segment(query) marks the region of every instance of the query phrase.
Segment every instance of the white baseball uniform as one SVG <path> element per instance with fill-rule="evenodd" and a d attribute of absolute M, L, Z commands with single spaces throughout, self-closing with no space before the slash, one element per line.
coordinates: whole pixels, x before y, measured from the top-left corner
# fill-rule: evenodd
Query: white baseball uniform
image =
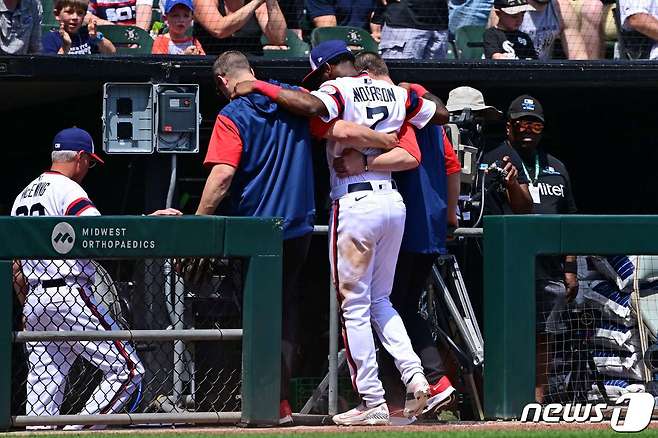
<path fill-rule="evenodd" d="M 391 181 L 391 172 L 371 171 L 345 178 L 338 178 L 331 163 L 350 145 L 327 141 L 327 156 L 330 169 L 332 206 L 330 249 L 333 276 L 341 307 L 343 334 L 352 380 L 366 406 L 371 407 L 384 402 L 384 390 L 379 377 L 372 327 L 387 350 L 392 356 L 405 384 L 409 382 L 414 374 L 424 372 L 420 360 L 414 352 L 402 320 L 391 304 L 390 297 L 398 255 L 404 229 L 406 210 L 403 200 Z M 402 88 L 380 80 L 374 80 L 365 74 L 355 77 L 340 78 L 325 82 L 318 91 L 311 92 L 323 101 L 330 115 L 322 119 L 327 122 L 337 118 L 362 124 L 380 132 L 397 132 L 406 121 L 421 129 L 431 119 L 436 109 L 436 105 Z M 380 149 L 368 149 L 364 153 L 374 155 L 382 153 Z"/>
<path fill-rule="evenodd" d="M 121 341 L 81 341 L 77 342 L 28 342 L 29 364 L 26 415 L 58 415 L 63 400 L 66 378 L 76 358 L 80 356 L 103 371 L 103 379 L 87 402 L 81 414 L 104 414 L 118 412 L 142 381 L 144 369 L 134 349 L 129 343 Z M 92 263 L 86 260 L 22 260 L 22 268 L 29 285 L 29 289 L 23 311 L 26 321 L 25 330 L 40 331 L 89 331 L 119 330 L 118 326 L 105 308 L 97 303 L 92 291 L 96 273 Z M 100 214 L 78 183 L 57 172 L 47 171 L 31 182 L 17 197 L 12 208 L 12 216 L 96 216 Z"/>

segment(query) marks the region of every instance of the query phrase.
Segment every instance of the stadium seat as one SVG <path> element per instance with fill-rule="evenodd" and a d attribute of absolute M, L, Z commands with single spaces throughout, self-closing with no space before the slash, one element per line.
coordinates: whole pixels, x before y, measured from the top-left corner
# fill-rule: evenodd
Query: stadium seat
<path fill-rule="evenodd" d="M 311 44 L 313 48 L 320 43 L 329 40 L 344 40 L 350 48 L 356 51 L 363 51 L 378 52 L 378 44 L 367 31 L 357 27 L 338 26 L 334 27 L 327 27 L 317 28 L 312 31 L 311 38 Z"/>
<path fill-rule="evenodd" d="M 308 57 L 310 52 L 310 48 L 309 44 L 300 39 L 292 30 L 287 29 L 286 40 L 287 49 L 266 49 L 265 47 L 263 51 L 264 57 L 273 59 L 288 58 L 293 58 Z M 264 34 L 261 38 L 261 45 L 266 46 L 270 43 Z"/>
<path fill-rule="evenodd" d="M 104 34 L 115 46 L 119 55 L 139 55 L 150 54 L 153 43 L 153 40 L 148 32 L 138 27 L 134 26 L 108 25 L 98 26 L 98 30 Z"/>
<path fill-rule="evenodd" d="M 463 60 L 470 60 L 483 59 L 484 54 L 483 45 L 483 35 L 485 30 L 485 26 L 464 26 L 456 30 L 455 41 L 457 49 L 457 58 Z"/>
<path fill-rule="evenodd" d="M 54 0 L 41 0 L 42 8 L 43 8 L 42 25 L 55 25 L 59 28 L 59 24 L 55 18 L 53 11 L 54 11 Z"/>

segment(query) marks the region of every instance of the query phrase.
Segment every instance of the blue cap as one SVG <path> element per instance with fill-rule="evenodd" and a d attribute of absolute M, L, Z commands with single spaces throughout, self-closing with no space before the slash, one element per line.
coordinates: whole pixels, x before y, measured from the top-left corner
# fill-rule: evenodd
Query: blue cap
<path fill-rule="evenodd" d="M 332 60 L 343 54 L 348 54 L 353 57 L 354 56 L 350 49 L 347 46 L 346 42 L 342 40 L 329 40 L 321 43 L 312 49 L 310 56 L 311 72 L 305 76 L 302 82 L 307 88 L 314 88 L 312 81 L 316 80 L 321 68 Z"/>
<path fill-rule="evenodd" d="M 77 152 L 82 151 L 88 153 L 93 159 L 102 164 L 104 164 L 104 162 L 99 156 L 94 153 L 94 144 L 91 135 L 86 131 L 76 127 L 65 129 L 57 133 L 53 141 L 53 151 L 73 151 Z"/>
<path fill-rule="evenodd" d="M 165 4 L 165 14 L 169 14 L 171 10 L 175 6 L 180 4 L 181 5 L 185 6 L 192 11 L 194 11 L 194 8 L 192 0 L 167 0 Z"/>

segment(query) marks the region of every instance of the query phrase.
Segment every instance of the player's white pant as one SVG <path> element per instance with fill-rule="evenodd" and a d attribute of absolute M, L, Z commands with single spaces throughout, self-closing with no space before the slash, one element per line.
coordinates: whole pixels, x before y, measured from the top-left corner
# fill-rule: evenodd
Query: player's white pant
<path fill-rule="evenodd" d="M 415 354 L 403 323 L 389 299 L 392 287 L 397 259 L 404 230 L 406 210 L 402 197 L 397 191 L 390 189 L 371 191 L 360 191 L 347 194 L 334 202 L 331 221 L 330 257 L 335 285 L 340 303 L 345 346 L 353 384 L 368 407 L 384 402 L 384 389 L 379 379 L 374 340 L 372 334 L 373 327 L 383 345 L 393 358 L 405 384 L 409 382 L 414 373 L 424 372 L 419 357 Z"/>
<path fill-rule="evenodd" d="M 58 415 L 64 395 L 67 375 L 76 358 L 81 356 L 103 372 L 103 378 L 87 402 L 81 414 L 102 414 L 115 413 L 120 410 L 138 386 L 144 373 L 144 369 L 135 351 L 129 343 L 122 341 L 79 341 L 75 342 L 28 342 L 29 364 L 26 415 Z M 28 294 L 24 309 L 26 320 L 25 330 L 36 331 L 53 331 L 118 330 L 119 328 L 104 308 L 96 303 L 94 296 L 77 285 L 73 287 L 66 286 L 44 289 L 39 285 Z"/>

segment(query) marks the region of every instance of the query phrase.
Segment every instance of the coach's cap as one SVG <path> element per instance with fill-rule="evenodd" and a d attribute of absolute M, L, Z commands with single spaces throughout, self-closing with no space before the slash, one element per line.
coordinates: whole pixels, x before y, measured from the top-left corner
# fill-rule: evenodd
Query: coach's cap
<path fill-rule="evenodd" d="M 82 151 L 87 153 L 96 161 L 104 165 L 104 161 L 94 152 L 94 144 L 91 135 L 86 131 L 76 127 L 72 127 L 63 130 L 57 133 L 53 141 L 53 151 Z"/>
<path fill-rule="evenodd" d="M 529 11 L 535 11 L 536 9 L 533 5 L 528 4 L 527 0 L 494 0 L 494 8 L 503 12 L 507 14 L 513 15 L 519 13 Z"/>
<path fill-rule="evenodd" d="M 169 14 L 172 9 L 177 5 L 182 5 L 186 7 L 192 11 L 194 11 L 194 7 L 193 2 L 192 0 L 167 0 L 165 4 L 165 14 Z"/>
<path fill-rule="evenodd" d="M 512 102 L 508 110 L 508 119 L 518 119 L 524 117 L 534 117 L 544 122 L 544 115 L 543 108 L 539 101 L 533 97 L 528 95 L 521 95 Z"/>
<path fill-rule="evenodd" d="M 317 76 L 320 72 L 322 67 L 332 60 L 342 55 L 347 54 L 354 58 L 353 54 L 347 46 L 346 42 L 342 40 L 329 40 L 319 44 L 312 49 L 310 56 L 311 71 L 302 81 L 303 85 L 308 88 L 315 88 L 311 85 L 317 85 L 313 82 L 317 81 Z"/>
<path fill-rule="evenodd" d="M 486 120 L 496 120 L 502 118 L 502 112 L 492 106 L 485 104 L 484 97 L 480 91 L 474 88 L 466 86 L 461 86 L 450 91 L 446 107 L 449 112 L 458 112 L 470 107 L 471 111 L 478 111 Z"/>

